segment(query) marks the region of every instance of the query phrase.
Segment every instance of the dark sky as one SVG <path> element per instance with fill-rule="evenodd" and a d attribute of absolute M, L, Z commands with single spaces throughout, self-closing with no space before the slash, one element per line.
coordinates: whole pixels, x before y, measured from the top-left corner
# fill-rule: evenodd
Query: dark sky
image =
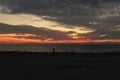
<path fill-rule="evenodd" d="M 120 40 L 120 0 L 0 0 L 0 31 L 1 37 L 7 37 L 2 35 L 4 34 L 8 34 L 7 38 L 8 37 L 12 37 L 8 35 L 11 34 L 17 34 L 13 37 L 19 38 L 17 39 L 23 38 L 32 39 L 53 41 L 60 40 L 79 40 L 83 39 L 98 40 Z M 36 36 L 33 36 L 23 36 L 26 34 L 32 34 Z M 19 37 L 19 33 L 20 34 L 24 35 Z"/>

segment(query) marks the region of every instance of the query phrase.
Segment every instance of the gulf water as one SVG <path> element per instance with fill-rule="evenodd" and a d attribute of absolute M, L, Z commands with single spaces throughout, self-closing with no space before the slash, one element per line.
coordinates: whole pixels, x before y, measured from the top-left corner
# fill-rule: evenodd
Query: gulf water
<path fill-rule="evenodd" d="M 54 48 L 56 52 L 80 52 L 78 53 L 83 52 L 88 52 L 86 53 L 96 52 L 120 52 L 120 44 L 1 44 L 0 47 L 0 51 L 21 51 L 36 52 L 52 52 L 53 48 Z"/>

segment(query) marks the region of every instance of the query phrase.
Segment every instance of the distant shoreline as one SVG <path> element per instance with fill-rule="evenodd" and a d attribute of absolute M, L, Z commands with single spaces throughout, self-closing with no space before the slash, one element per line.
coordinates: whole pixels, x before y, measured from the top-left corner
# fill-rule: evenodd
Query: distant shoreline
<path fill-rule="evenodd" d="M 120 52 L 115 51 L 117 52 L 35 52 L 23 51 L 0 51 L 0 54 L 4 53 L 2 54 L 6 53 L 4 54 L 53 54 L 54 53 L 55 55 L 60 54 L 64 54 L 62 55 L 66 54 L 70 55 L 71 54 L 79 54 L 77 55 L 82 54 L 119 54 Z"/>

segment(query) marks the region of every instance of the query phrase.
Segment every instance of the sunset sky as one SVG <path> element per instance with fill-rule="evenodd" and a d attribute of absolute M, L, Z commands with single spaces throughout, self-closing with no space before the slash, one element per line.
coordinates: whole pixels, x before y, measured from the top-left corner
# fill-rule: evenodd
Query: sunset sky
<path fill-rule="evenodd" d="M 0 44 L 17 43 L 78 43 L 97 42 L 116 42 L 120 43 L 120 0 L 0 0 Z"/>

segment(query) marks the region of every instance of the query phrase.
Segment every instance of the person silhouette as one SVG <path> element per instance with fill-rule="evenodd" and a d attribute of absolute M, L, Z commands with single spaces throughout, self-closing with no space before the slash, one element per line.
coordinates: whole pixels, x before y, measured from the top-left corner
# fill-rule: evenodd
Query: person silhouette
<path fill-rule="evenodd" d="M 53 55 L 54 57 L 55 53 L 55 48 L 53 48 L 52 56 Z"/>
<path fill-rule="evenodd" d="M 53 48 L 53 53 L 55 53 L 55 48 Z"/>

